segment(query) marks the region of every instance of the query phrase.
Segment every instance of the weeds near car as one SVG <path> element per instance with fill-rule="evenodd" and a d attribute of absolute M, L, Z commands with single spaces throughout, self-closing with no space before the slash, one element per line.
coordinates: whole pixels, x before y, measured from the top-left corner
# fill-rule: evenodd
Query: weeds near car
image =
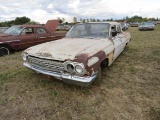
<path fill-rule="evenodd" d="M 44 75 L 36 73 L 23 67 L 22 64 L 21 51 L 8 56 L 0 58 L 0 119 L 4 120 L 17 119 L 54 119 L 71 120 L 69 119 L 80 120 L 108 120 L 112 119 L 119 120 L 159 120 L 160 118 L 160 33 L 160 25 L 157 25 L 154 31 L 138 31 L 138 29 L 134 27 L 130 27 L 128 31 L 131 33 L 132 39 L 131 41 L 125 49 L 125 50 L 113 64 L 108 68 L 103 71 L 102 80 L 101 84 L 97 85 L 93 85 L 88 88 L 84 88 L 72 85 L 65 84 L 60 81 L 53 78 L 49 79 Z"/>

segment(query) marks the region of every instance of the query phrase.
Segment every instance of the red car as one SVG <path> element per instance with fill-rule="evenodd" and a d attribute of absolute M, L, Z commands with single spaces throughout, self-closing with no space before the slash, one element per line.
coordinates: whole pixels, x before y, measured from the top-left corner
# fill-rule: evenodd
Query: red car
<path fill-rule="evenodd" d="M 57 20 L 49 20 L 44 26 L 40 25 L 18 25 L 10 27 L 10 28 L 3 33 L 0 34 L 0 56 L 9 55 L 11 51 L 16 51 L 28 48 L 28 47 L 33 46 L 37 44 L 38 44 L 46 42 L 63 38 L 65 35 L 65 33 L 54 33 L 55 30 L 59 23 L 59 21 Z"/>

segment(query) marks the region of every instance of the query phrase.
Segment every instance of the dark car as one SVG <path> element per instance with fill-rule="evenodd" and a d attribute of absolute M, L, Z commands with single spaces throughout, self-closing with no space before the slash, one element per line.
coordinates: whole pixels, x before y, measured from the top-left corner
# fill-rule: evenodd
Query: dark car
<path fill-rule="evenodd" d="M 149 22 L 144 22 L 137 28 L 140 30 L 154 30 L 154 26 L 155 26 L 153 23 Z"/>
<path fill-rule="evenodd" d="M 65 33 L 55 33 L 51 31 L 55 30 L 57 25 L 60 24 L 56 22 L 58 21 L 52 21 L 50 20 L 45 26 L 39 25 L 19 25 L 13 26 L 8 29 L 3 33 L 0 34 L 0 56 L 9 55 L 12 50 L 14 51 L 26 49 L 27 48 L 34 45 L 46 42 L 59 39 L 64 37 L 65 35 Z M 52 25 L 53 23 L 54 25 Z"/>
<path fill-rule="evenodd" d="M 128 28 L 128 27 L 127 23 L 121 23 L 122 30 L 127 30 Z"/>
<path fill-rule="evenodd" d="M 139 25 L 139 23 L 138 22 L 134 22 L 130 24 L 132 28 L 133 27 L 138 27 Z"/>

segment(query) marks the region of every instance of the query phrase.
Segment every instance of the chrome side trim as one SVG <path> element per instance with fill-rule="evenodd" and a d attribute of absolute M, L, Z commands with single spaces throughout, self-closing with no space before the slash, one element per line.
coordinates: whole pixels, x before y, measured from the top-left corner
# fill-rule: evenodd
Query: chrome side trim
<path fill-rule="evenodd" d="M 54 38 L 58 36 L 48 36 Z"/>
<path fill-rule="evenodd" d="M 47 38 L 48 37 L 37 37 L 41 39 Z"/>
<path fill-rule="evenodd" d="M 14 40 L 10 41 L 4 41 L 7 42 L 12 42 L 21 41 L 19 40 Z"/>

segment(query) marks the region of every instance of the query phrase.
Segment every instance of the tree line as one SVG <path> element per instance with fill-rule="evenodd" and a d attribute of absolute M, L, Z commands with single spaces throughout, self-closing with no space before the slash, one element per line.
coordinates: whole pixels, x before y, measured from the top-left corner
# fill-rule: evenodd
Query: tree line
<path fill-rule="evenodd" d="M 146 17 L 144 18 L 140 16 L 134 15 L 136 16 L 130 17 L 126 16 L 126 17 L 122 19 L 118 19 L 114 20 L 112 18 L 108 19 L 104 19 L 102 20 L 93 18 L 89 18 L 85 19 L 80 18 L 80 22 L 84 23 L 87 22 L 100 22 L 105 21 L 103 22 L 107 21 L 111 21 L 124 22 L 124 21 L 127 22 L 139 22 L 154 21 L 159 21 L 160 19 L 158 18 L 148 18 Z M 15 20 L 6 21 L 4 22 L 0 22 L 0 27 L 9 27 L 13 25 L 29 24 L 40 24 L 40 23 L 35 21 L 31 21 L 31 19 L 25 16 L 21 17 L 16 17 Z M 61 21 L 59 22 L 62 24 L 69 24 L 71 23 L 65 22 L 65 19 L 64 18 L 60 18 L 58 17 L 56 18 Z M 73 18 L 73 23 L 77 23 L 78 22 L 76 17 Z"/>
<path fill-rule="evenodd" d="M 130 17 L 126 16 L 125 18 L 121 19 L 117 19 L 113 20 L 113 18 L 100 20 L 101 19 L 89 18 L 91 19 L 86 18 L 88 19 L 84 19 L 80 18 L 80 22 L 84 23 L 87 22 L 102 22 L 103 20 L 103 22 L 107 21 L 111 21 L 124 22 L 124 21 L 127 22 L 140 22 L 155 21 L 159 21 L 160 19 L 158 18 L 150 18 L 144 17 L 144 18 L 140 16 L 134 15 L 136 16 Z"/>
<path fill-rule="evenodd" d="M 16 17 L 15 20 L 6 21 L 4 22 L 0 22 L 0 27 L 11 27 L 13 25 L 18 25 L 27 24 L 25 23 L 30 24 L 40 24 L 40 23 L 35 21 L 31 21 L 31 19 L 25 16 L 21 17 Z"/>

